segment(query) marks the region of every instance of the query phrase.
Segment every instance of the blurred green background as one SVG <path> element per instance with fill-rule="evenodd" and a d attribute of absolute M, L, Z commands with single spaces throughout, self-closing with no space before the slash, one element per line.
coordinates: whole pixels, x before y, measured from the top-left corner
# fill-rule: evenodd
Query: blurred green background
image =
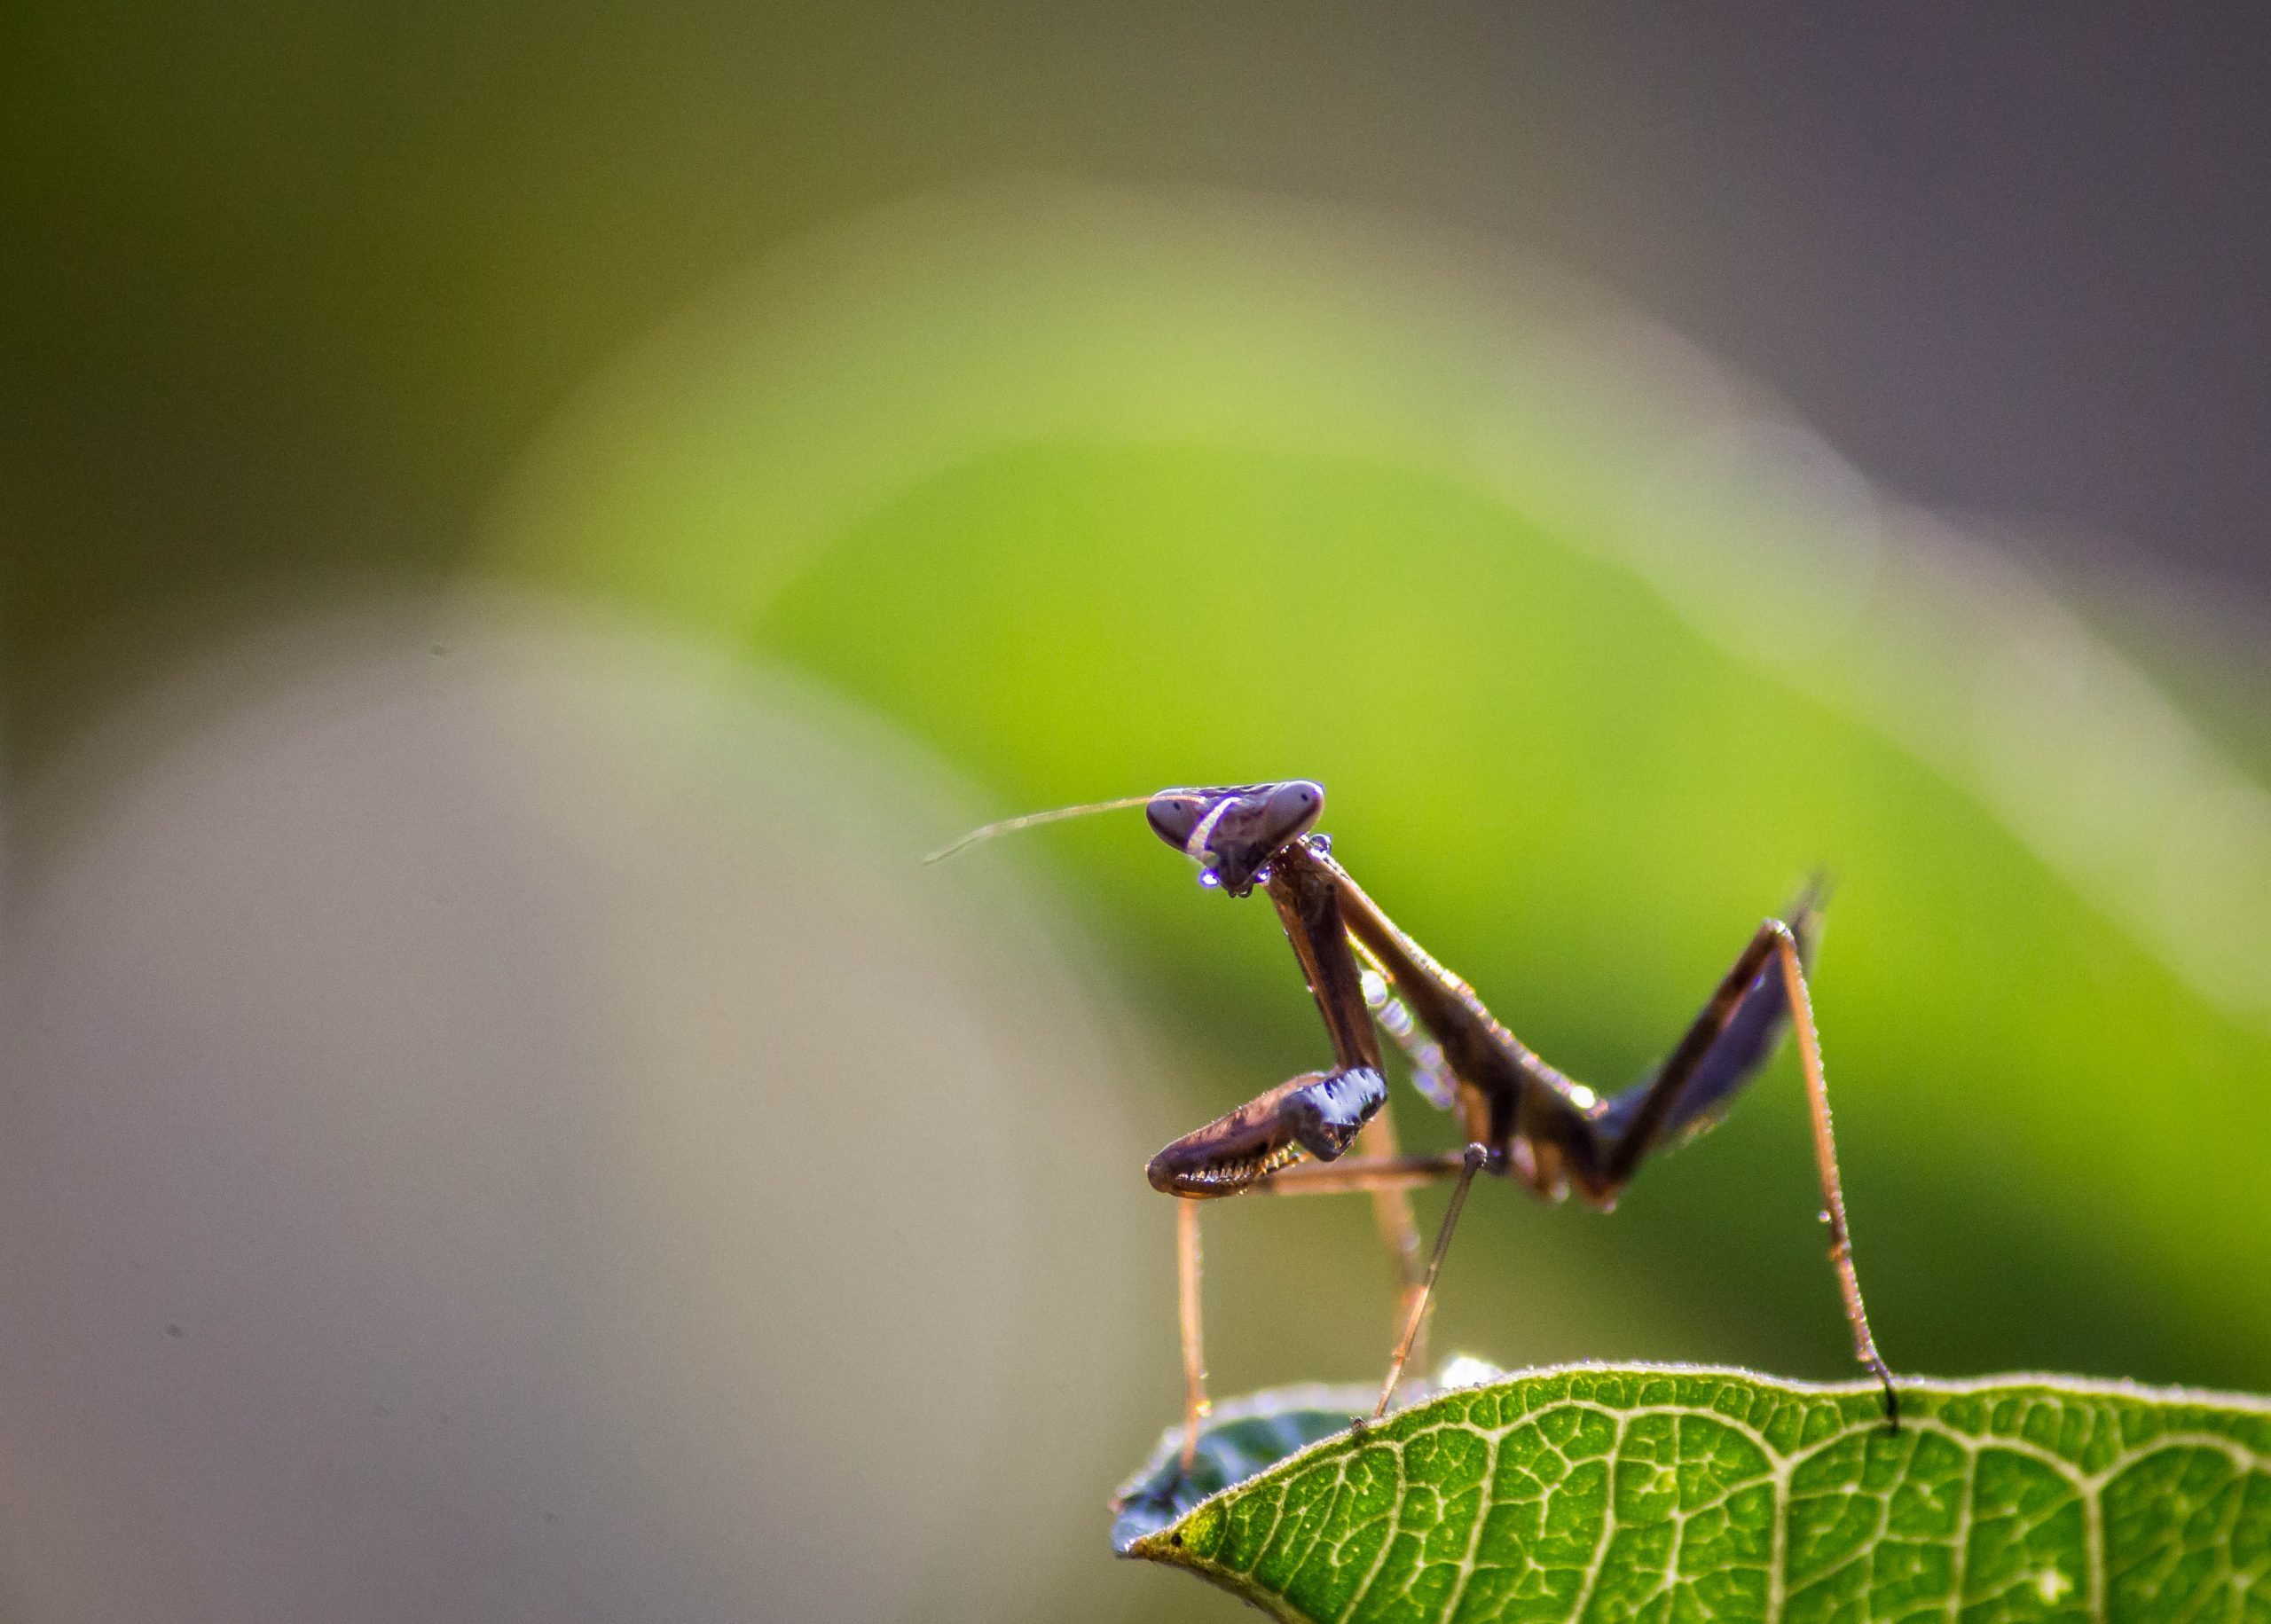
<path fill-rule="evenodd" d="M 2136 42 L 2077 21 L 2046 40 L 1949 14 L 1836 32 L 1764 6 L 1699 26 L 1633 13 L 719 8 L 32 9 L 8 25 L 4 412 L 14 1292 L 12 1617 L 560 1616 L 1226 1617 L 1230 1604 L 1104 1556 L 1103 1499 L 1175 1410 L 1168 1212 L 1139 1173 L 1157 1145 L 1321 1057 L 1316 1020 L 1267 907 L 1209 895 L 1128 812 L 916 867 L 915 856 L 985 817 L 1183 784 L 1317 777 L 1337 852 L 1383 906 L 1561 1068 L 1611 1089 L 1660 1055 L 1756 922 L 1818 865 L 1837 878 L 1817 990 L 1862 1281 L 1897 1370 L 2050 1369 L 2260 1389 L 2271 1385 L 2271 763 L 2259 533 L 2262 325 L 2244 323 L 2261 122 L 2233 112 L 2261 42 L 2183 32 L 2105 77 Z M 1449 1266 L 1437 1342 L 1504 1363 L 1643 1356 L 1846 1375 L 1794 1064 L 1787 1056 L 1709 1139 L 1649 1168 L 1610 1220 L 1487 1188 Z M 1361 1203 L 1248 1203 L 1208 1213 L 1216 1387 L 1371 1377 L 1387 1349 L 1387 1276 Z M 193 1379 L 169 1361 L 212 1326 L 226 1351 Z M 1401 1092 L 1406 1140 L 1447 1144 L 1446 1124 Z M 499 1236 L 494 1276 L 452 1272 Z"/>

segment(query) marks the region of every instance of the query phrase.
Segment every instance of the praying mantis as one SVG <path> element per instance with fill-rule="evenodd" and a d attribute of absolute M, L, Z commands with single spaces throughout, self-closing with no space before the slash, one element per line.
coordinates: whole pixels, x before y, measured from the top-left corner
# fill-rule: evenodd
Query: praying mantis
<path fill-rule="evenodd" d="M 1497 1021 L 1472 990 L 1390 920 L 1332 857 L 1330 838 L 1316 831 L 1325 793 L 1316 781 L 1297 779 L 1238 786 L 1164 789 L 1150 796 L 1033 814 L 985 827 L 931 856 L 933 861 L 979 838 L 1044 821 L 1142 804 L 1153 832 L 1198 866 L 1201 884 L 1240 898 L 1260 886 L 1272 901 L 1323 1019 L 1333 1056 L 1331 1069 L 1299 1074 L 1165 1147 L 1145 1168 L 1152 1187 L 1179 1199 L 1177 1270 L 1185 1399 L 1183 1461 L 1189 1469 L 1208 1408 L 1202 1329 L 1200 1203 L 1247 1193 L 1370 1193 L 1402 1281 L 1395 1340 L 1372 1419 L 1384 1416 L 1420 1342 L 1436 1283 L 1470 1189 L 1479 1173 L 1506 1178 L 1548 1202 L 1572 1193 L 1607 1211 L 1648 1155 L 1709 1126 L 1772 1056 L 1788 1026 L 1796 1030 L 1829 1251 L 1857 1359 L 1881 1384 L 1888 1425 L 1898 1426 L 1898 1394 L 1873 1338 L 1856 1273 L 1807 975 L 1820 919 L 1819 885 L 1808 885 L 1783 914 L 1764 920 L 1670 1053 L 1648 1078 L 1606 1097 L 1550 1066 Z M 1459 1119 L 1466 1148 L 1442 1155 L 1402 1155 L 1393 1135 L 1379 1033 L 1384 1028 L 1403 1050 L 1421 1093 Z M 1413 1187 L 1450 1181 L 1451 1198 L 1423 1265 L 1408 1195 Z"/>

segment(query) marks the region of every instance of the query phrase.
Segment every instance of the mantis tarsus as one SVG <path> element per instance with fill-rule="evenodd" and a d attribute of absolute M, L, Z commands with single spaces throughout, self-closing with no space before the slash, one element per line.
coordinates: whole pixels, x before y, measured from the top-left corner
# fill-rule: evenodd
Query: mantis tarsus
<path fill-rule="evenodd" d="M 1183 1458 L 1188 1466 L 1207 1408 L 1200 1312 L 1198 1200 L 1250 1193 L 1371 1193 L 1403 1283 L 1395 1347 L 1373 1417 L 1383 1416 L 1421 1338 L 1434 1286 L 1473 1180 L 1484 1171 L 1514 1181 L 1547 1201 L 1574 1191 L 1595 1208 L 1608 1210 L 1647 1154 L 1711 1123 L 1772 1055 L 1787 1022 L 1796 1028 L 1833 1265 L 1858 1359 L 1882 1384 L 1888 1424 L 1898 1426 L 1898 1393 L 1873 1340 L 1851 1257 L 1822 1066 L 1805 977 L 1819 919 L 1816 888 L 1803 890 L 1783 917 L 1764 921 L 1670 1054 L 1648 1079 L 1606 1098 L 1550 1066 L 1498 1023 L 1473 992 L 1388 919 L 1332 856 L 1328 837 L 1313 832 L 1324 801 L 1320 784 L 1297 780 L 1244 786 L 1169 789 L 1144 797 L 1010 820 L 965 839 L 1060 817 L 1142 804 L 1155 833 L 1199 864 L 1201 883 L 1240 898 L 1262 886 L 1276 906 L 1332 1041 L 1332 1069 L 1296 1076 L 1163 1149 L 1145 1169 L 1154 1188 L 1178 1197 L 1179 1280 L 1186 1402 Z M 1461 1153 L 1400 1155 L 1390 1126 L 1378 1030 L 1384 1026 L 1406 1051 L 1423 1093 L 1458 1116 L 1467 1144 Z M 1415 1186 L 1447 1181 L 1455 1187 L 1431 1252 L 1422 1265 L 1407 1192 Z"/>

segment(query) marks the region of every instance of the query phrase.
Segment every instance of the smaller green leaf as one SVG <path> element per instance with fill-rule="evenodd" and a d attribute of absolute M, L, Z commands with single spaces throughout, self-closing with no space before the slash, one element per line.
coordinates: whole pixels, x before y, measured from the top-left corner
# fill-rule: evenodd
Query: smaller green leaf
<path fill-rule="evenodd" d="M 1115 1546 L 1124 1554 L 1187 1567 L 1280 1619 L 1316 1621 L 1621 1619 L 2271 1620 L 2271 1400 L 2048 1377 L 1902 1383 L 1900 1427 L 1888 1428 L 1874 1385 L 1807 1385 L 1709 1368 L 1583 1366 L 1535 1372 L 1442 1393 L 1368 1426 L 1350 1424 L 1370 1406 L 1353 1389 L 1291 1389 L 1224 1406 L 1203 1436 L 1192 1471 L 1180 1470 L 1178 1429 L 1116 1502 Z"/>
<path fill-rule="evenodd" d="M 1167 1533 L 1197 1504 L 1229 1487 L 1244 1483 L 1290 1455 L 1318 1440 L 1345 1432 L 1371 1408 L 1373 1394 L 1356 1388 L 1305 1385 L 1270 1390 L 1218 1406 L 1205 1424 L 1191 1467 L 1182 1466 L 1183 1428 L 1167 1432 L 1143 1468 L 1113 1497 L 1112 1544 L 1120 1555 L 1140 1554 L 1134 1548 L 1145 1537 Z"/>

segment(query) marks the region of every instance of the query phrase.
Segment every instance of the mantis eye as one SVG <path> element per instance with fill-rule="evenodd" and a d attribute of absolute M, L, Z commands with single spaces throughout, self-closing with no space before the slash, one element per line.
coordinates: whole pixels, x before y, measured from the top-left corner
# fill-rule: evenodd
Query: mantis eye
<path fill-rule="evenodd" d="M 1324 797 L 1324 787 L 1311 781 L 1297 780 L 1280 783 L 1269 788 L 1263 812 L 1263 828 L 1259 832 L 1275 846 L 1308 831 L 1321 813 Z"/>
<path fill-rule="evenodd" d="M 1153 830 L 1166 843 L 1180 850 L 1185 847 L 1213 802 L 1222 797 L 1220 792 L 1176 789 L 1159 792 L 1146 803 L 1146 818 Z"/>

